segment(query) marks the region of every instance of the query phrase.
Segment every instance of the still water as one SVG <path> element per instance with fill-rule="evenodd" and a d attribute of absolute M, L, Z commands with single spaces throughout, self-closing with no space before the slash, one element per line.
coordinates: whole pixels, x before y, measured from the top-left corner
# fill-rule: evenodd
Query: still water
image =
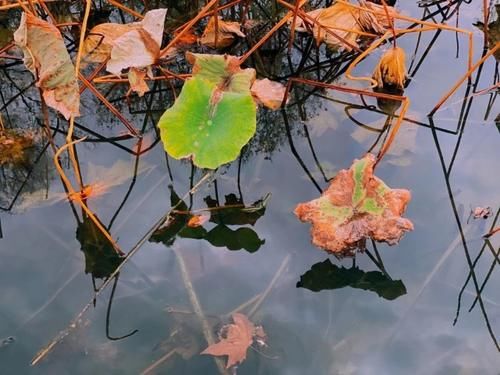
<path fill-rule="evenodd" d="M 4 170 L 0 180 L 2 208 L 14 203 L 10 211 L 0 211 L 0 374 L 138 374 L 166 354 L 171 353 L 151 374 L 219 374 L 213 357 L 198 355 L 207 345 L 187 288 L 190 282 L 214 335 L 236 308 L 265 329 L 268 347 L 250 349 L 246 361 L 237 369 L 240 374 L 499 374 L 500 356 L 489 331 L 500 340 L 500 270 L 492 253 L 498 252 L 500 236 L 492 237 L 487 248 L 482 237 L 493 226 L 500 199 L 498 191 L 499 129 L 494 120 L 500 110 L 498 104 L 485 116 L 491 95 L 475 95 L 464 102 L 465 84 L 434 117 L 434 132 L 426 115 L 442 95 L 466 70 L 468 40 L 460 35 L 458 52 L 454 32 L 423 33 L 418 50 L 416 35 L 397 40 L 413 62 L 411 82 L 405 91 L 412 104 L 394 145 L 375 171 L 390 187 L 410 189 L 412 196 L 406 215 L 416 226 L 397 246 L 367 244 L 369 252 L 352 259 L 337 260 L 310 244 L 309 224 L 300 223 L 292 212 L 298 203 L 314 199 L 338 170 L 349 167 L 353 159 L 361 157 L 375 141 L 388 116 L 377 110 L 375 101 L 330 90 L 316 91 L 301 102 L 300 93 L 284 112 L 259 111 L 258 133 L 240 159 L 221 169 L 184 202 L 193 209 L 242 202 L 248 206 L 264 198 L 266 208 L 253 215 L 236 210 L 235 217 L 220 217 L 203 225 L 209 232 L 217 226 L 221 233 L 209 235 L 157 232 L 146 241 L 120 274 L 107 317 L 112 285 L 105 290 L 77 325 L 39 365 L 29 367 L 33 356 L 65 328 L 94 295 L 93 274 L 97 288 L 119 262 L 90 223 L 64 197 L 64 189 L 52 165 L 52 150 L 40 146 L 33 152 L 34 169 L 24 186 L 21 172 L 13 181 Z M 206 173 L 192 168 L 190 162 L 167 159 L 159 142 L 138 158 L 125 150 L 134 148 L 135 141 L 98 142 L 94 135 L 77 149 L 85 183 L 101 182 L 105 191 L 88 202 L 123 250 L 130 251 L 170 209 L 173 195 L 184 196 Z M 95 110 L 97 101 L 88 94 L 79 123 L 101 136 L 121 134 L 122 126 L 103 109 Z M 482 16 L 477 3 L 461 3 L 458 25 L 474 31 L 474 59 L 479 59 L 484 35 L 471 25 Z M 472 279 L 464 289 L 458 322 L 453 326 L 459 293 L 469 274 L 468 256 L 473 262 L 480 253 L 474 272 L 479 286 L 487 279 L 481 294 L 484 313 L 479 304 L 468 312 L 477 293 Z M 145 126 L 145 143 L 155 140 L 154 120 L 144 119 L 144 101 L 139 101 L 130 118 L 136 127 Z M 284 65 L 260 67 L 279 79 L 286 80 L 286 34 L 281 52 L 262 57 Z M 331 282 L 331 278 L 343 271 L 348 278 L 371 270 L 380 283 Z M 493 85 L 495 62 L 491 58 L 483 67 L 476 92 Z M 146 97 L 154 119 L 171 103 L 159 92 Z M 11 126 L 30 127 L 25 111 L 30 101 L 11 110 Z M 334 57 L 312 48 L 323 63 L 309 70 L 311 80 L 328 70 Z M 468 221 L 470 209 L 479 206 L 491 206 L 492 217 Z M 357 67 L 357 74 L 370 75 L 380 53 L 376 52 Z M 421 19 L 423 11 L 412 0 L 398 6 L 407 15 Z M 335 83 L 359 87 L 340 75 Z M 296 50 L 291 58 L 297 64 L 302 58 Z M 136 331 L 133 335 L 121 340 L 110 340 Z M 465 121 L 461 122 L 463 107 L 468 108 Z M 29 74 L 19 65 L 17 74 Z M 235 233 L 245 227 L 243 239 Z M 78 129 L 78 136 L 90 134 Z M 106 257 L 98 256 L 104 247 Z M 55 138 L 62 145 L 62 135 Z"/>

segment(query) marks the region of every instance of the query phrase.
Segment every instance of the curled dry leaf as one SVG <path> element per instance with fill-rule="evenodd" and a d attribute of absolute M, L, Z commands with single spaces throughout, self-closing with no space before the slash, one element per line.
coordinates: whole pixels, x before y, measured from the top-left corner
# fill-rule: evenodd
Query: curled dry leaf
<path fill-rule="evenodd" d="M 41 88 L 46 104 L 58 111 L 67 119 L 73 116 L 79 116 L 80 96 L 74 67 L 61 35 L 57 27 L 30 14 L 23 12 L 20 25 L 14 34 L 14 40 L 24 53 L 24 62 L 26 66 L 38 79 L 36 85 Z"/>
<path fill-rule="evenodd" d="M 128 68 L 139 69 L 129 74 L 129 79 L 132 89 L 142 95 L 149 90 L 145 81 L 145 75 L 139 70 L 147 68 L 158 60 L 163 34 L 164 25 L 167 9 L 155 9 L 146 13 L 142 21 L 128 24 L 122 24 L 106 23 L 95 26 L 90 32 L 84 43 L 84 55 L 85 61 L 90 62 L 102 63 L 108 60 L 106 70 L 111 73 L 119 76 L 123 70 Z"/>
<path fill-rule="evenodd" d="M 373 73 L 373 79 L 377 81 L 378 85 L 377 88 L 394 89 L 403 90 L 406 79 L 406 58 L 405 51 L 399 47 L 393 47 L 386 51 L 382 56 Z"/>
<path fill-rule="evenodd" d="M 272 81 L 266 78 L 261 80 L 256 80 L 251 87 L 251 91 L 253 96 L 257 102 L 273 110 L 276 110 L 280 108 L 282 104 L 286 90 L 285 86 L 277 82 Z"/>
<path fill-rule="evenodd" d="M 128 78 L 131 88 L 135 93 L 136 91 L 141 98 L 145 93 L 149 91 L 149 88 L 145 80 L 147 73 L 144 69 L 130 68 L 128 74 Z"/>
<path fill-rule="evenodd" d="M 373 169 L 376 158 L 369 153 L 363 159 L 355 161 L 349 170 L 342 170 L 335 176 L 327 190 L 318 198 L 309 202 L 300 204 L 295 208 L 295 213 L 301 221 L 312 222 L 312 227 L 311 231 L 313 244 L 340 257 L 354 255 L 356 249 L 363 249 L 366 238 L 386 242 L 391 245 L 397 244 L 405 232 L 413 229 L 413 224 L 407 219 L 401 217 L 411 197 L 410 191 L 402 189 L 391 189 L 380 179 L 373 175 Z"/>
<path fill-rule="evenodd" d="M 323 42 L 333 48 L 341 48 L 350 51 L 353 46 L 358 47 L 357 41 L 361 32 L 370 32 L 380 34 L 385 33 L 390 26 L 390 23 L 383 7 L 374 3 L 365 1 L 360 1 L 359 6 L 365 9 L 360 9 L 352 7 L 343 3 L 336 3 L 329 7 L 317 9 L 307 13 L 310 19 L 305 20 L 299 17 L 299 21 L 296 26 L 297 31 L 302 32 L 308 32 L 312 30 L 313 35 L 318 45 Z M 398 14 L 393 7 L 387 6 L 390 17 Z M 310 29 L 306 28 L 306 24 L 311 24 L 310 18 L 316 20 Z M 347 43 L 343 42 L 344 39 Z"/>
<path fill-rule="evenodd" d="M 223 327 L 221 336 L 223 337 L 219 342 L 211 345 L 200 354 L 207 354 L 217 356 L 222 356 L 227 355 L 228 357 L 226 369 L 243 362 L 246 358 L 246 353 L 255 338 L 259 340 L 265 340 L 265 334 L 262 327 L 257 327 L 244 315 L 240 313 L 235 313 L 231 315 L 235 324 L 230 324 Z"/>
<path fill-rule="evenodd" d="M 224 21 L 220 16 L 217 23 L 218 34 L 217 32 L 217 42 L 215 37 L 216 33 L 215 17 L 211 17 L 207 25 L 201 38 L 200 39 L 200 43 L 209 47 L 216 48 L 224 48 L 232 44 L 236 36 L 244 38 L 245 34 L 241 31 L 240 27 L 240 23 L 236 22 L 228 22 Z"/>

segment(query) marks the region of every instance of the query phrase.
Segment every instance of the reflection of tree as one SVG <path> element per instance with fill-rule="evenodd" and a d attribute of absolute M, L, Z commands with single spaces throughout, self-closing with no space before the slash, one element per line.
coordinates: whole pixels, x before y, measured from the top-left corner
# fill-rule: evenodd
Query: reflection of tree
<path fill-rule="evenodd" d="M 45 153 L 49 144 L 42 141 L 38 141 L 31 147 L 24 150 L 24 161 L 20 163 L 0 165 L 0 210 L 7 211 L 11 211 L 15 204 L 22 199 L 22 194 L 28 194 L 44 190 L 48 191 L 49 183 L 53 176 L 47 154 Z"/>

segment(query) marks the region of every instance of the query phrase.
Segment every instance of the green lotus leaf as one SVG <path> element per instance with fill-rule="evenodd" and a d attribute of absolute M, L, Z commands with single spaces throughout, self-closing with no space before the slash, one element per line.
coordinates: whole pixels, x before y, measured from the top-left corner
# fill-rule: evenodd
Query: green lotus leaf
<path fill-rule="evenodd" d="M 193 69 L 193 74 L 196 78 L 200 78 L 216 85 L 224 91 L 236 92 L 246 94 L 250 94 L 250 88 L 255 80 L 256 74 L 254 69 L 240 69 L 239 64 L 239 58 L 234 56 L 224 55 L 219 55 L 199 54 L 187 53 L 187 60 L 194 64 Z"/>
<path fill-rule="evenodd" d="M 254 134 L 256 129 L 256 106 L 250 93 L 244 93 L 221 91 L 215 83 L 201 78 L 191 78 L 185 83 L 181 93 L 173 106 L 163 114 L 159 122 L 162 140 L 166 151 L 173 157 L 178 159 L 192 157 L 195 165 L 199 167 L 214 169 L 237 158 L 241 149 L 251 138 Z"/>

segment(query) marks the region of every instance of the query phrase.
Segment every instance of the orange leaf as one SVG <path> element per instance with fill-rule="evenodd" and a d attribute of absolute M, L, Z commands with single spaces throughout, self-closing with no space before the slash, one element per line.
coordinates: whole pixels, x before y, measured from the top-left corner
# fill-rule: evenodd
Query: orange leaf
<path fill-rule="evenodd" d="M 200 215 L 195 215 L 191 217 L 188 221 L 187 226 L 192 228 L 201 226 L 205 223 L 210 219 L 210 214 L 204 214 Z"/>
<path fill-rule="evenodd" d="M 235 324 L 230 324 L 226 326 L 226 337 L 219 342 L 211 345 L 200 354 L 207 354 L 217 356 L 222 356 L 227 355 L 228 357 L 226 368 L 228 368 L 242 362 L 246 359 L 246 352 L 252 343 L 255 332 L 255 327 L 253 323 L 249 321 L 247 317 L 240 313 L 235 313 L 231 316 Z"/>

